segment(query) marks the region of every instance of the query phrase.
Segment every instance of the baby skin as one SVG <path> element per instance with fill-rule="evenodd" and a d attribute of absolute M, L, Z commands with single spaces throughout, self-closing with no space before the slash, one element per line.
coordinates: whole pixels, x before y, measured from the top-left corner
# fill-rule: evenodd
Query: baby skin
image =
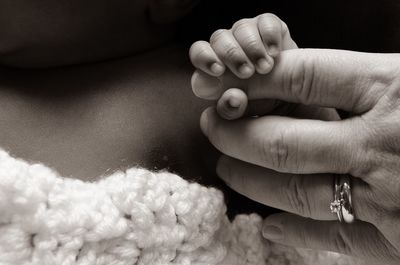
<path fill-rule="evenodd" d="M 279 100 L 273 99 L 273 92 L 270 99 L 263 98 L 260 92 L 264 88 L 263 82 L 278 63 L 282 51 L 299 48 L 291 37 L 287 24 L 273 14 L 267 13 L 250 19 L 243 19 L 236 22 L 229 30 L 221 29 L 214 32 L 211 36 L 209 42 L 203 41 L 198 41 L 193 44 L 189 53 L 191 61 L 196 68 L 191 81 L 193 92 L 197 97 L 208 100 L 217 100 L 216 109 L 219 116 L 227 120 L 232 120 L 247 116 L 261 116 L 266 114 L 287 115 L 304 118 L 318 118 L 324 120 L 339 119 L 336 111 L 332 109 L 313 107 L 293 104 Z M 295 64 L 292 71 L 296 71 Z"/>
<path fill-rule="evenodd" d="M 190 57 L 193 64 L 197 69 L 192 76 L 192 86 L 194 94 L 199 97 L 205 99 L 214 100 L 218 99 L 217 107 L 217 111 L 220 116 L 226 119 L 231 120 L 242 117 L 245 113 L 251 112 L 246 93 L 244 92 L 255 74 L 266 75 L 273 69 L 274 63 L 282 50 L 296 49 L 297 45 L 292 39 L 287 25 L 275 15 L 269 13 L 263 14 L 251 19 L 243 19 L 238 21 L 228 30 L 221 29 L 214 32 L 210 38 L 210 42 L 200 41 L 193 44 L 190 50 Z M 264 104 L 263 108 L 276 107 L 274 103 L 270 104 Z"/>

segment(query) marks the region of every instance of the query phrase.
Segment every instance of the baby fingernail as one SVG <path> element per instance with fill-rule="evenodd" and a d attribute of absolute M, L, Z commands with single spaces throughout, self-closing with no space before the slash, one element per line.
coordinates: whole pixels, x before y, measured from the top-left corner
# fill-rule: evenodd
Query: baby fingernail
<path fill-rule="evenodd" d="M 218 98 L 219 93 L 221 86 L 221 84 L 218 78 L 199 71 L 196 71 L 193 75 L 191 81 L 192 89 L 194 94 L 199 97 L 205 99 L 214 99 Z"/>
<path fill-rule="evenodd" d="M 239 69 L 239 71 L 242 75 L 248 77 L 246 76 L 251 76 L 253 72 L 252 68 L 247 64 L 245 64 L 247 63 L 243 64 L 239 67 L 238 71 Z"/>
<path fill-rule="evenodd" d="M 280 240 L 283 238 L 283 234 L 281 229 L 279 227 L 270 225 L 265 225 L 267 226 L 264 226 L 262 231 L 263 237 L 267 238 L 265 239 L 276 240 Z"/>
<path fill-rule="evenodd" d="M 257 62 L 257 66 L 262 73 L 267 73 L 272 69 L 272 65 L 270 64 L 266 58 L 260 58 Z"/>
<path fill-rule="evenodd" d="M 239 108 L 241 104 L 241 102 L 238 98 L 232 97 L 230 97 L 228 103 L 229 101 L 229 106 L 235 108 Z"/>
<path fill-rule="evenodd" d="M 216 75 L 221 75 L 224 71 L 225 69 L 223 68 L 225 67 L 218 63 L 213 63 L 210 68 L 212 72 Z"/>
<path fill-rule="evenodd" d="M 268 54 L 273 57 L 275 57 L 279 54 L 279 50 L 277 46 L 277 45 L 272 44 L 274 45 L 269 45 L 268 48 Z"/>

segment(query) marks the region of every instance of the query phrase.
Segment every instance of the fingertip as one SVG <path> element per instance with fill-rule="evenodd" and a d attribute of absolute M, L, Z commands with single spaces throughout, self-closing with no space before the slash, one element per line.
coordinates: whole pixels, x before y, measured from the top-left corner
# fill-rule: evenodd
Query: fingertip
<path fill-rule="evenodd" d="M 247 96 L 242 90 L 233 88 L 226 91 L 225 92 L 218 101 L 217 106 L 217 111 L 219 115 L 223 118 L 227 120 L 233 120 L 241 118 L 244 114 L 246 110 L 247 106 Z"/>
<path fill-rule="evenodd" d="M 256 68 L 258 73 L 261 74 L 266 74 L 270 72 L 273 68 L 274 64 L 274 60 L 269 56 L 266 56 L 266 57 L 258 59 L 257 62 L 257 68 Z"/>
<path fill-rule="evenodd" d="M 192 63 L 194 63 L 193 60 L 195 57 L 194 55 L 199 46 L 203 45 L 204 41 L 197 41 L 193 43 L 192 44 L 189 49 L 188 53 L 190 60 L 191 58 Z"/>
<path fill-rule="evenodd" d="M 214 100 L 218 98 L 221 92 L 221 83 L 219 79 L 217 77 L 211 76 L 201 71 L 197 70 L 193 73 L 193 74 L 191 78 L 191 84 L 193 93 L 198 97 L 203 99 L 210 100 Z"/>
<path fill-rule="evenodd" d="M 208 137 L 209 131 L 209 122 L 211 114 L 212 111 L 213 113 L 213 109 L 214 108 L 210 107 L 208 108 L 202 112 L 200 119 L 200 127 L 203 133 Z"/>
<path fill-rule="evenodd" d="M 195 67 L 210 75 L 215 76 L 219 76 L 223 74 L 225 70 L 225 66 L 218 57 L 208 42 L 204 41 L 197 41 L 190 47 L 189 54 L 190 59 L 194 67 Z"/>
<path fill-rule="evenodd" d="M 240 107 L 242 103 L 240 99 L 234 97 L 230 97 L 228 102 L 230 106 L 230 107 L 234 108 L 238 108 Z"/>
<path fill-rule="evenodd" d="M 226 120 L 233 120 L 237 119 L 241 117 L 241 114 L 238 107 L 234 107 L 230 106 L 227 102 L 223 102 L 223 103 L 217 105 L 217 111 L 220 117 L 221 117 Z"/>
<path fill-rule="evenodd" d="M 205 110 L 201 115 L 200 120 L 200 127 L 204 135 L 208 136 L 208 115 Z"/>
<path fill-rule="evenodd" d="M 264 219 L 262 229 L 262 233 L 263 237 L 269 240 L 274 241 L 281 241 L 283 238 L 283 233 L 284 227 L 283 229 L 282 219 L 287 214 L 283 213 L 276 213 L 278 214 L 273 214 L 269 216 Z"/>
<path fill-rule="evenodd" d="M 279 241 L 283 239 L 283 233 L 281 228 L 277 226 L 271 225 L 265 225 L 264 227 L 263 225 L 262 233 L 263 237 L 269 240 L 274 241 Z"/>
<path fill-rule="evenodd" d="M 280 51 L 279 47 L 275 44 L 268 44 L 268 54 L 272 57 L 277 57 L 279 55 Z"/>
<path fill-rule="evenodd" d="M 239 78 L 244 79 L 250 78 L 254 73 L 255 70 L 253 65 L 252 65 L 248 63 L 243 63 L 245 64 L 240 65 L 238 69 L 239 74 L 238 75 Z"/>
<path fill-rule="evenodd" d="M 263 14 L 258 17 L 258 27 L 262 40 L 266 47 L 268 54 L 272 57 L 277 57 L 281 51 L 282 37 L 283 31 L 280 19 L 275 15 L 269 13 L 267 14 Z"/>
<path fill-rule="evenodd" d="M 210 71 L 216 76 L 221 76 L 225 71 L 225 66 L 223 64 L 216 62 L 211 64 Z"/>
<path fill-rule="evenodd" d="M 234 36 L 231 30 L 219 30 L 214 32 L 210 39 L 210 45 L 211 49 L 215 52 L 217 58 L 227 67 L 240 79 L 246 79 L 252 76 L 255 70 L 254 66 L 248 57 L 243 49 Z"/>

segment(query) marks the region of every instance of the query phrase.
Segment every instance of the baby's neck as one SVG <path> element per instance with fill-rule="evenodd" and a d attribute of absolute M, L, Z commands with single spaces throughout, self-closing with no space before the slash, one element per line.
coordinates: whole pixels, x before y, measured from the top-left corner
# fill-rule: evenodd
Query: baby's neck
<path fill-rule="evenodd" d="M 186 59 L 186 52 L 173 47 L 169 47 L 128 58 L 90 65 L 45 70 L 23 71 L 5 70 L 1 72 L 0 87 L 0 146 L 20 157 L 45 163 L 54 168 L 65 176 L 70 176 L 87 180 L 92 180 L 116 170 L 138 165 L 153 169 L 157 167 L 169 167 L 191 177 L 205 174 L 199 154 L 196 150 L 206 142 L 198 129 L 198 118 L 205 104 L 192 95 L 190 87 L 190 68 Z"/>

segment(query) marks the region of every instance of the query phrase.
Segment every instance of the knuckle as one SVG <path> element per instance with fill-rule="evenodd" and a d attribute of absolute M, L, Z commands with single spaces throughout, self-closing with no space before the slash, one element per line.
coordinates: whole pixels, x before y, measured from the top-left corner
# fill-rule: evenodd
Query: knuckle
<path fill-rule="evenodd" d="M 380 174 L 370 174 L 374 172 L 380 172 L 381 169 L 385 167 L 389 168 L 398 163 L 398 155 L 400 151 L 400 142 L 398 138 L 400 131 L 397 127 L 399 124 L 391 122 L 393 117 L 389 115 L 379 120 L 375 118 L 371 119 L 368 114 L 360 116 L 347 120 L 347 127 L 353 129 L 349 133 L 354 140 L 351 146 L 353 151 L 350 163 L 349 164 L 349 173 L 354 176 L 361 177 L 368 182 L 376 180 Z M 392 184 L 391 187 L 399 186 L 400 182 Z"/>
<path fill-rule="evenodd" d="M 214 45 L 222 39 L 227 32 L 227 30 L 225 29 L 219 29 L 217 30 L 213 33 L 212 34 L 210 38 L 210 44 L 213 45 Z"/>
<path fill-rule="evenodd" d="M 289 146 L 287 141 L 288 135 L 288 130 L 285 129 L 280 131 L 271 137 L 266 137 L 261 147 L 261 152 L 260 156 L 262 160 L 265 164 L 270 165 L 275 169 L 279 171 L 283 171 L 283 172 L 288 170 L 287 168 L 289 156 L 289 151 L 290 153 Z"/>
<path fill-rule="evenodd" d="M 385 164 L 385 155 L 380 148 L 376 148 L 377 138 L 378 140 L 381 133 L 375 132 L 375 126 L 371 126 L 370 125 L 371 129 L 367 128 L 363 117 L 354 117 L 353 119 L 348 121 L 350 124 L 349 128 L 356 128 L 353 133 L 351 139 L 355 139 L 352 145 L 353 152 L 353 156 L 349 164 L 348 172 L 352 175 L 357 177 L 361 177 L 368 181 L 368 177 L 370 173 L 380 169 L 380 167 Z"/>
<path fill-rule="evenodd" d="M 312 217 L 311 205 L 308 194 L 307 195 L 306 189 L 305 178 L 301 176 L 294 175 L 289 178 L 286 186 L 283 191 L 287 196 L 288 201 L 291 208 L 298 214 L 305 217 Z"/>
<path fill-rule="evenodd" d="M 286 80 L 286 84 L 284 83 L 284 88 L 288 94 L 293 96 L 298 102 L 306 105 L 310 105 L 314 102 L 318 102 L 320 95 L 316 89 L 314 89 L 316 81 L 315 66 L 315 62 L 311 59 L 303 58 L 299 57 L 292 66 L 290 70 L 286 72 L 287 77 L 284 75 L 284 81 Z"/>
<path fill-rule="evenodd" d="M 233 45 L 230 45 L 226 46 L 221 57 L 227 60 L 233 61 L 238 59 L 240 56 L 240 52 L 239 48 Z"/>
<path fill-rule="evenodd" d="M 260 51 L 260 44 L 256 38 L 254 38 L 248 37 L 248 38 L 243 45 L 243 48 L 248 52 L 255 53 L 259 53 Z"/>

